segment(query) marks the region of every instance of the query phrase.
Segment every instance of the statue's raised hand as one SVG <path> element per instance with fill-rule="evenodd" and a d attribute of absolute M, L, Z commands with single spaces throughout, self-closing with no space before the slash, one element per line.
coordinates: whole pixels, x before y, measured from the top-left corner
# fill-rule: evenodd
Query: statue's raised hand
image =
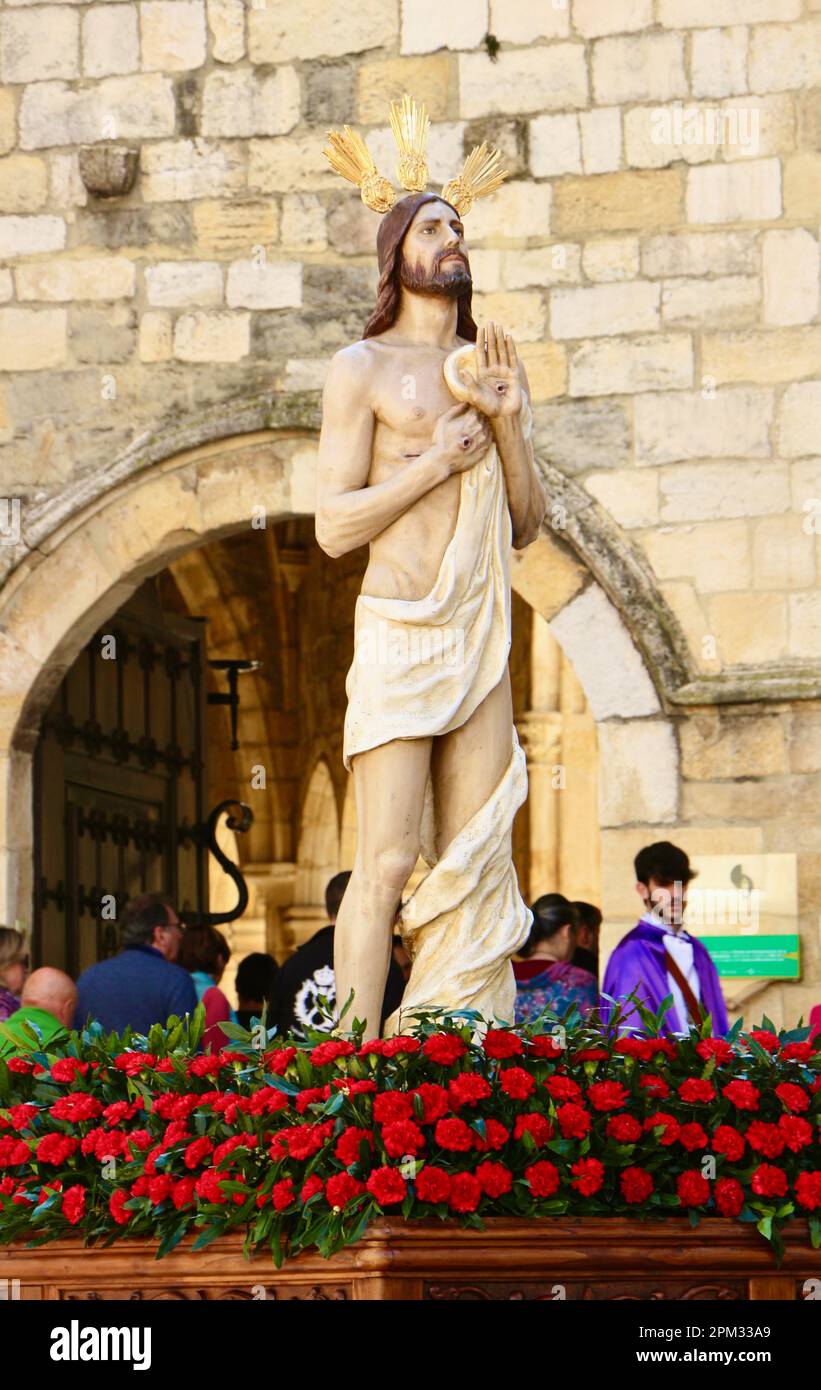
<path fill-rule="evenodd" d="M 475 347 L 476 375 L 463 368 L 459 374 L 471 404 L 486 416 L 492 418 L 515 415 L 521 411 L 523 399 L 516 348 L 512 337 L 498 325 L 492 322 L 480 328 Z"/>

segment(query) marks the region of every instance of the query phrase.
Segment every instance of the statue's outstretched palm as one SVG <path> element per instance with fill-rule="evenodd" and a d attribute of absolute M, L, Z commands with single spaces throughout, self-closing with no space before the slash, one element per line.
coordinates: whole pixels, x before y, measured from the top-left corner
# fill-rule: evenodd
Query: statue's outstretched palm
<path fill-rule="evenodd" d="M 460 378 L 470 393 L 470 403 L 485 415 L 491 418 L 518 414 L 522 406 L 522 392 L 516 348 L 512 337 L 499 326 L 491 322 L 479 330 L 476 345 L 476 375 L 464 369 L 460 373 Z"/>

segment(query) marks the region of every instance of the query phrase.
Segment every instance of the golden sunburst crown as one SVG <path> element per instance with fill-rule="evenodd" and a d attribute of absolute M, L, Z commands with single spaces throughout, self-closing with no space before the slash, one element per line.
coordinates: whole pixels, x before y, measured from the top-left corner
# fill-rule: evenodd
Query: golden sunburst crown
<path fill-rule="evenodd" d="M 323 151 L 335 171 L 358 187 L 363 203 L 374 211 L 385 213 L 394 205 L 397 195 L 389 181 L 380 174 L 363 138 L 346 124 L 341 131 L 331 130 L 327 132 L 329 144 Z M 426 190 L 428 181 L 427 150 L 430 120 L 425 104 L 417 102 L 406 92 L 401 99 L 392 101 L 390 108 L 390 124 L 399 153 L 397 172 L 402 189 L 417 192 Z M 462 217 L 471 210 L 475 201 L 496 191 L 507 176 L 500 152 L 484 142 L 468 154 L 460 172 L 442 187 L 441 196 L 455 207 Z"/>

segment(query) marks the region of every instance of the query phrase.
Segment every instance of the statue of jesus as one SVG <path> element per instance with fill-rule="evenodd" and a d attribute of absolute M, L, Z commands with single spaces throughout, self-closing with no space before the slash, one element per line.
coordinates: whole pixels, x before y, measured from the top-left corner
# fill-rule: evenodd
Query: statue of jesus
<path fill-rule="evenodd" d="M 354 866 L 335 926 L 334 962 L 338 1008 L 354 993 L 350 1015 L 365 1022 L 365 1037 L 377 1037 L 397 909 L 421 850 L 431 870 L 402 905 L 397 923 L 413 965 L 403 1004 L 385 1030 L 398 1033 L 422 1008 L 475 1009 L 488 1019 L 514 1020 L 515 985 L 510 957 L 526 939 L 532 918 L 520 895 L 511 856 L 512 820 L 527 791 L 526 767 L 513 722 L 508 657 L 510 642 L 510 549 L 527 547 L 539 533 L 547 505 L 532 449 L 528 381 L 511 336 L 491 321 L 478 331 L 471 312 L 472 282 L 463 221 L 455 205 L 435 194 L 418 190 L 396 202 L 383 217 L 377 236 L 379 282 L 377 303 L 360 340 L 334 355 L 324 389 L 315 533 L 322 550 L 334 559 L 367 543 L 370 555 L 356 607 L 354 657 L 347 679 L 343 762 L 354 778 L 357 836 Z"/>

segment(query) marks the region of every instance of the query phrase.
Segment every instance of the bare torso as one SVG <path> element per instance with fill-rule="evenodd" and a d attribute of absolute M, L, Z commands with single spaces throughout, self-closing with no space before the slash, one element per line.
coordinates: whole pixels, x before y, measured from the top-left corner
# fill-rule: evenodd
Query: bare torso
<path fill-rule="evenodd" d="M 382 482 L 429 448 L 438 418 L 456 403 L 443 378 L 443 362 L 453 350 L 391 339 L 390 332 L 355 345 L 358 352 L 364 352 L 367 368 L 363 389 L 369 391 L 374 423 L 371 465 L 367 481 L 369 486 Z M 461 474 L 456 472 L 425 494 L 370 541 L 370 555 L 362 586 L 363 594 L 411 599 L 425 595 L 434 584 L 445 550 L 454 532 L 460 494 Z M 464 346 L 465 340 L 457 337 L 454 347 Z"/>

